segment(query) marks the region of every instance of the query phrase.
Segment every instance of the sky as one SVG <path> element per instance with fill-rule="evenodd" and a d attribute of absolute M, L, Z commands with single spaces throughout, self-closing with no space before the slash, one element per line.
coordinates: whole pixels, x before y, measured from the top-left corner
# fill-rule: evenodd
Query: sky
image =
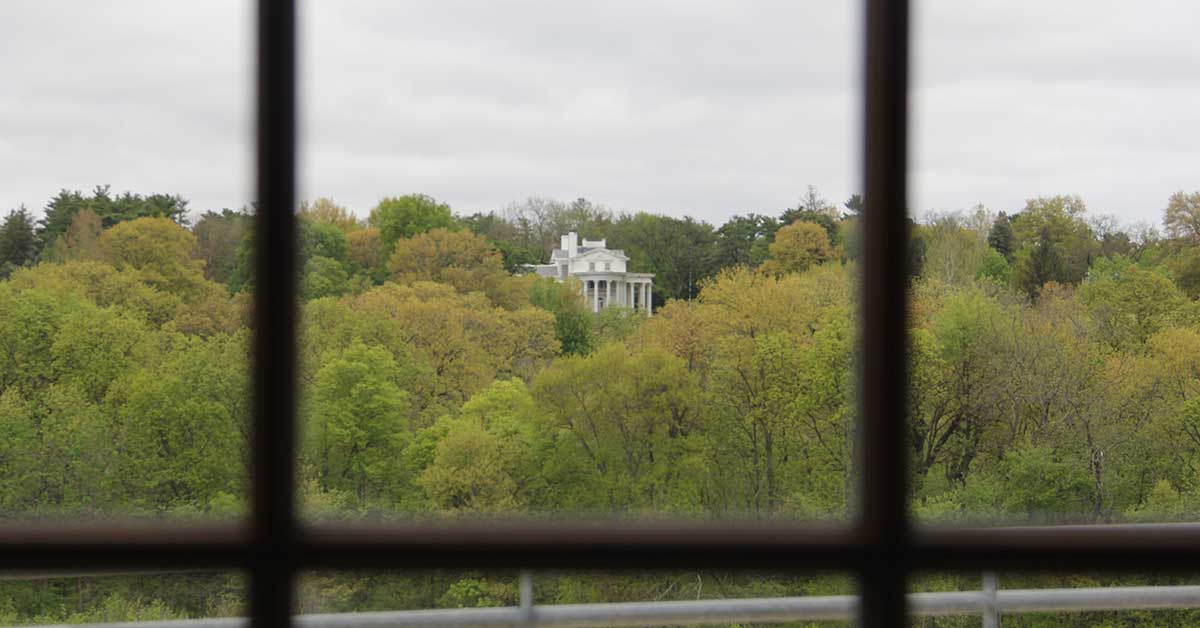
<path fill-rule="evenodd" d="M 498 210 L 529 197 L 586 198 L 619 211 L 648 211 L 721 223 L 738 212 L 777 213 L 796 203 L 809 184 L 838 204 L 861 187 L 861 3 L 838 0 L 606 0 L 602 2 L 503 0 L 301 0 L 301 198 L 328 196 L 364 216 L 382 196 L 421 192 L 447 202 L 459 213 Z M 981 203 L 994 210 L 1015 211 L 1034 195 L 1079 194 L 1094 214 L 1115 215 L 1123 224 L 1158 223 L 1169 194 L 1200 187 L 1200 3 L 1183 0 L 913 0 L 910 205 L 915 214 L 964 210 Z M 181 194 L 195 211 L 241 206 L 252 199 L 252 5 L 247 1 L 5 0 L 0 3 L 0 213 L 24 204 L 37 213 L 58 190 L 111 185 L 114 191 Z"/>

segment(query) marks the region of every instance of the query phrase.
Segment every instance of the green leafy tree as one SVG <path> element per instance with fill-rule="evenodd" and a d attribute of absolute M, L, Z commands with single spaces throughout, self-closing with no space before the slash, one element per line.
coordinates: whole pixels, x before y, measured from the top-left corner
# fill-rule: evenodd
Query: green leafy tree
<path fill-rule="evenodd" d="M 368 219 L 369 225 L 379 229 L 383 247 L 389 254 L 397 241 L 403 238 L 409 238 L 436 229 L 454 230 L 460 226 L 452 214 L 449 206 L 423 194 L 411 194 L 398 197 L 385 197 L 372 210 Z"/>
<path fill-rule="evenodd" d="M 1184 322 L 1183 308 L 1187 298 L 1175 287 L 1164 268 L 1144 268 L 1123 257 L 1102 258 L 1094 264 L 1081 290 L 1081 298 L 1087 304 L 1098 329 L 1098 334 L 1111 348 L 1137 351 L 1157 332 L 1175 322 Z"/>
<path fill-rule="evenodd" d="M 717 230 L 717 234 L 715 267 L 726 268 L 741 265 L 753 267 L 759 265 L 769 257 L 768 247 L 779 227 L 778 221 L 774 217 L 752 214 L 742 216 L 733 216 Z"/>
<path fill-rule="evenodd" d="M 587 357 L 570 356 L 559 359 L 537 377 L 533 389 L 534 398 L 550 418 L 555 441 L 552 482 L 564 493 L 560 502 L 573 510 L 601 510 L 607 512 L 681 513 L 698 511 L 701 491 L 696 479 L 704 477 L 696 451 L 697 392 L 695 382 L 679 359 L 660 351 L 650 350 L 635 354 L 618 344 L 610 345 Z"/>
<path fill-rule="evenodd" d="M 129 269 L 135 271 L 149 284 L 162 291 L 179 295 L 189 301 L 203 293 L 207 284 L 203 275 L 204 262 L 193 257 L 196 244 L 195 236 L 178 224 L 165 218 L 140 218 L 120 224 L 106 231 L 100 236 L 99 247 L 102 259 L 120 270 Z"/>
<path fill-rule="evenodd" d="M 974 280 L 983 261 L 988 247 L 981 233 L 969 228 L 961 214 L 938 215 L 925 225 L 917 227 L 926 248 L 922 276 L 951 284 L 962 285 L 968 284 Z"/>
<path fill-rule="evenodd" d="M 463 513 L 496 513 L 554 507 L 541 502 L 549 486 L 544 477 L 539 456 L 546 444 L 543 437 L 546 421 L 523 382 L 510 380 L 495 382 L 465 403 L 457 417 L 444 419 L 432 429 L 445 432 L 438 438 L 435 455 L 418 481 L 435 504 L 444 511 Z"/>
<path fill-rule="evenodd" d="M 313 299 L 344 294 L 350 290 L 350 278 L 342 263 L 330 258 L 320 256 L 316 256 L 309 259 L 305 266 L 304 275 L 301 285 L 301 293 L 304 298 Z"/>
<path fill-rule="evenodd" d="M 1042 285 L 1050 281 L 1062 284 L 1078 284 L 1086 275 L 1088 267 L 1099 255 L 1099 245 L 1090 226 L 1084 219 L 1087 207 L 1079 196 L 1055 196 L 1030 199 L 1021 213 L 1014 217 L 1013 226 L 1017 246 L 1013 265 L 1015 281 L 1031 298 L 1035 298 Z"/>
<path fill-rule="evenodd" d="M 578 279 L 570 278 L 563 282 L 559 282 L 552 278 L 539 278 L 531 286 L 530 300 L 532 304 L 553 314 L 555 321 L 555 334 L 560 343 L 562 353 L 568 355 L 582 355 L 588 353 L 594 344 L 593 329 L 593 318 L 583 298 Z"/>
<path fill-rule="evenodd" d="M 369 347 L 357 341 L 339 354 L 328 358 L 317 373 L 312 388 L 310 402 L 306 404 L 305 459 L 313 469 L 323 488 L 350 496 L 355 504 L 363 506 L 370 504 L 386 505 L 396 492 L 396 485 L 405 480 L 398 472 L 405 445 L 409 397 L 401 388 L 402 376 L 392 355 L 381 347 Z"/>
<path fill-rule="evenodd" d="M 224 209 L 219 213 L 210 211 L 204 213 L 191 229 L 196 239 L 196 257 L 204 261 L 204 274 L 207 279 L 223 284 L 229 281 L 236 269 L 238 262 L 238 248 L 249 228 L 252 217 L 241 211 Z"/>
<path fill-rule="evenodd" d="M 360 229 L 362 226 L 356 216 L 344 206 L 340 205 L 328 198 L 320 197 L 313 201 L 301 201 L 299 215 L 303 218 L 312 222 L 333 226 L 347 233 Z"/>
<path fill-rule="evenodd" d="M 334 260 L 344 265 L 350 262 L 350 241 L 346 232 L 331 224 L 318 222 L 302 216 L 297 220 L 299 253 L 298 268 L 299 280 L 303 280 L 304 273 L 311 259 L 319 257 Z M 254 257 L 256 246 L 252 220 L 236 250 L 236 262 L 227 284 L 231 292 L 253 289 L 254 281 Z"/>
<path fill-rule="evenodd" d="M 688 218 L 680 219 L 645 213 L 622 215 L 609 228 L 609 246 L 623 250 L 630 259 L 630 271 L 655 273 L 655 296 L 663 301 L 670 299 L 692 299 L 698 294 L 702 283 L 716 272 L 715 261 L 716 235 L 711 225 Z"/>
<path fill-rule="evenodd" d="M 1012 271 L 1008 261 L 1000 252 L 989 246 L 986 250 L 980 263 L 976 275 L 977 278 L 992 280 L 1002 285 L 1008 285 L 1011 280 Z"/>
<path fill-rule="evenodd" d="M 339 262 L 346 262 L 349 254 L 349 243 L 346 233 L 335 225 L 304 218 L 298 221 L 300 240 L 299 244 L 301 260 L 305 263 L 315 257 L 323 257 L 335 260 Z"/>
<path fill-rule="evenodd" d="M 517 227 L 502 216 L 492 212 L 486 214 L 476 213 L 461 219 L 464 226 L 473 233 L 485 237 L 502 254 L 505 268 L 510 273 L 520 272 L 529 265 L 540 264 L 545 258 L 542 246 L 531 242 L 519 232 Z"/>

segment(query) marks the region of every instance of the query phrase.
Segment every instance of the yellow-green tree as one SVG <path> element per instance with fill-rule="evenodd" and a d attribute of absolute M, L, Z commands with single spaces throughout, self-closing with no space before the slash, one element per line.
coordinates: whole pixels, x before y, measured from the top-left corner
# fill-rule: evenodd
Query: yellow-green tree
<path fill-rule="evenodd" d="M 388 269 L 394 282 L 405 284 L 421 281 L 430 281 L 449 285 L 461 292 L 481 292 L 499 305 L 513 307 L 528 303 L 528 281 L 510 276 L 504 269 L 502 256 L 486 239 L 467 231 L 452 231 L 444 229 L 436 229 L 396 242 L 388 263 Z"/>
<path fill-rule="evenodd" d="M 312 201 L 302 201 L 299 212 L 302 217 L 315 222 L 334 226 L 348 233 L 360 229 L 361 225 L 356 216 L 344 206 L 338 204 L 331 199 L 324 197 L 320 197 Z"/>
<path fill-rule="evenodd" d="M 826 230 L 816 223 L 805 221 L 796 221 L 779 229 L 775 235 L 775 239 L 768 248 L 772 258 L 763 266 L 770 272 L 780 274 L 804 271 L 811 266 L 831 260 L 836 254 Z"/>
<path fill-rule="evenodd" d="M 103 260 L 120 270 L 131 269 L 138 272 L 145 282 L 156 288 L 189 299 L 200 291 L 205 280 L 203 274 L 203 261 L 193 258 L 192 254 L 196 246 L 195 237 L 185 229 L 167 218 L 141 218 L 131 221 L 123 222 L 107 230 L 101 235 L 99 244 Z"/>

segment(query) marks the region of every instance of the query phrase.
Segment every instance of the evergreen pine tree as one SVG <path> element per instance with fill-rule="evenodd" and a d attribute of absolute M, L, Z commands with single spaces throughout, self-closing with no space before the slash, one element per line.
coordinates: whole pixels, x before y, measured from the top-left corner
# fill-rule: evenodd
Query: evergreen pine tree
<path fill-rule="evenodd" d="M 9 213 L 0 227 L 0 278 L 9 276 L 13 270 L 30 264 L 36 255 L 37 249 L 37 242 L 34 230 L 34 221 L 25 207 L 21 207 Z"/>
<path fill-rule="evenodd" d="M 1011 263 L 1013 259 L 1014 235 L 1010 219 L 1003 211 L 997 217 L 987 236 L 988 244 L 994 249 L 1005 257 L 1005 259 Z"/>

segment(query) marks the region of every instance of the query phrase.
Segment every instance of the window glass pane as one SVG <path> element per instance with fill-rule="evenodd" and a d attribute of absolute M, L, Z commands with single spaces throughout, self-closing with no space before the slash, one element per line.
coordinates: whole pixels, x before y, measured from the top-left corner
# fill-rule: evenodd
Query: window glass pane
<path fill-rule="evenodd" d="M 352 613 L 398 611 L 391 621 L 404 625 L 479 625 L 508 615 L 509 622 L 520 612 L 524 577 L 539 620 L 555 625 L 586 625 L 632 625 L 643 626 L 706 625 L 743 626 L 747 625 L 848 626 L 854 603 L 853 579 L 841 574 L 799 575 L 712 571 L 617 573 L 533 573 L 526 575 L 496 572 L 439 571 L 400 574 L 308 572 L 299 579 L 297 601 L 300 613 Z M 425 614 L 417 621 L 419 611 L 442 611 Z"/>
<path fill-rule="evenodd" d="M 913 212 L 917 225 L 912 249 L 921 269 L 913 285 L 911 424 L 914 513 L 923 520 L 940 522 L 1087 523 L 1193 520 L 1199 515 L 1200 319 L 1200 274 L 1200 203 L 1193 147 L 1200 138 L 1200 111 L 1190 105 L 1200 94 L 1190 75 L 1200 53 L 1193 30 L 1200 21 L 1198 6 L 1164 2 L 1114 2 L 1097 11 L 1093 2 L 952 3 L 922 2 L 916 5 Z"/>
<path fill-rule="evenodd" d="M 130 622 L 159 622 L 192 619 L 231 618 L 245 615 L 245 581 L 240 573 L 193 573 L 165 572 L 152 574 L 122 575 L 102 575 L 58 578 L 10 573 L 0 574 L 0 624 L 7 626 L 80 624 Z"/>
<path fill-rule="evenodd" d="M 1193 575 L 1099 574 L 1030 574 L 1004 573 L 970 574 L 928 573 L 917 576 L 911 583 L 910 609 L 915 613 L 910 625 L 925 628 L 980 626 L 1066 628 L 1104 626 L 1192 626 L 1200 619 L 1199 579 Z M 994 592 L 995 612 L 986 613 L 980 604 Z M 996 623 L 986 623 L 988 614 Z"/>
<path fill-rule="evenodd" d="M 844 519 L 852 480 L 854 302 L 857 249 L 859 23 L 856 3 L 781 2 L 651 3 L 644 2 L 490 5 L 455 2 L 305 4 L 303 192 L 304 307 L 301 490 L 306 514 L 316 517 L 494 517 L 551 516 Z"/>
<path fill-rule="evenodd" d="M 247 296 L 233 290 L 249 200 L 250 62 L 248 4 L 241 2 L 151 5 L 142 2 L 54 3 L 17 1 L 0 5 L 0 71 L 5 77 L 0 96 L 0 334 L 0 521 L 123 516 L 158 518 L 231 517 L 243 512 L 248 415 Z"/>

